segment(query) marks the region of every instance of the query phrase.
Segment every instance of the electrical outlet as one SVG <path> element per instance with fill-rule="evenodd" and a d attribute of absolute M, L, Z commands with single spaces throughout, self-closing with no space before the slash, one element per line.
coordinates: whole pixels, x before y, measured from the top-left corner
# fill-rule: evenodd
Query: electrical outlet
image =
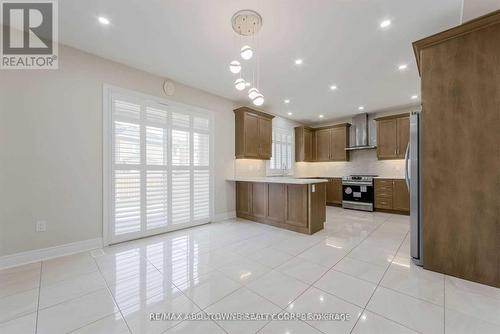
<path fill-rule="evenodd" d="M 36 232 L 45 232 L 46 230 L 46 221 L 37 221 L 36 224 Z"/>

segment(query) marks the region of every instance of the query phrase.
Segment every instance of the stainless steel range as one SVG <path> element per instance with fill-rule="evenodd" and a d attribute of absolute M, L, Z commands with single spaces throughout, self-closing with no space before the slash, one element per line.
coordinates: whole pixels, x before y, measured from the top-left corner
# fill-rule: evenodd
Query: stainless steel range
<path fill-rule="evenodd" d="M 374 178 L 377 175 L 351 175 L 342 177 L 342 185 L 343 193 L 342 208 L 368 211 L 374 211 Z"/>

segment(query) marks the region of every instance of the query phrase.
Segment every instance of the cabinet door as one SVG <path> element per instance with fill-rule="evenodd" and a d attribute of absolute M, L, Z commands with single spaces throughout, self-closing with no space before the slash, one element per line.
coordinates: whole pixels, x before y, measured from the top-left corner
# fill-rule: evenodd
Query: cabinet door
<path fill-rule="evenodd" d="M 268 119 L 259 118 L 258 122 L 259 134 L 259 140 L 260 150 L 259 154 L 260 158 L 270 159 L 272 154 L 272 121 Z"/>
<path fill-rule="evenodd" d="M 332 179 L 330 179 L 326 185 L 326 202 L 329 203 L 334 203 L 335 197 L 335 189 L 334 180 Z"/>
<path fill-rule="evenodd" d="M 250 216 L 251 212 L 252 184 L 248 182 L 236 182 L 236 209 L 238 216 L 239 214 Z"/>
<path fill-rule="evenodd" d="M 308 185 L 302 185 L 286 184 L 286 218 L 285 223 L 291 225 L 303 227 L 307 227 L 308 225 L 307 221 L 308 213 L 308 197 Z"/>
<path fill-rule="evenodd" d="M 336 127 L 331 129 L 331 142 L 330 149 L 331 151 L 330 156 L 330 160 L 337 161 L 348 161 L 348 153 L 345 149 L 348 141 L 347 131 L 347 127 Z"/>
<path fill-rule="evenodd" d="M 252 157 L 259 158 L 259 147 L 260 143 L 258 139 L 259 137 L 259 122 L 260 118 L 256 115 L 248 113 L 245 114 L 244 129 L 244 143 L 245 151 L 244 153 L 245 157 Z"/>
<path fill-rule="evenodd" d="M 405 211 L 409 211 L 410 209 L 410 204 L 409 193 L 406 184 L 405 180 L 403 180 L 397 179 L 399 180 L 394 180 L 393 189 L 393 209 L 396 210 Z"/>
<path fill-rule="evenodd" d="M 252 216 L 259 218 L 265 218 L 267 215 L 267 183 L 252 183 Z"/>
<path fill-rule="evenodd" d="M 305 129 L 304 130 L 304 139 L 303 137 L 304 143 L 304 155 L 305 161 L 312 161 L 313 159 L 313 135 L 311 130 Z"/>
<path fill-rule="evenodd" d="M 332 198 L 332 203 L 337 204 L 341 204 L 342 202 L 342 197 L 343 193 L 342 188 L 342 179 L 340 178 L 336 178 L 332 180 L 332 191 L 333 189 Z"/>
<path fill-rule="evenodd" d="M 378 159 L 397 159 L 397 119 L 389 119 L 387 120 L 381 120 L 377 121 L 377 153 Z"/>
<path fill-rule="evenodd" d="M 268 199 L 267 218 L 278 223 L 283 223 L 285 219 L 285 196 L 286 184 L 282 184 L 268 183 Z"/>
<path fill-rule="evenodd" d="M 403 159 L 405 158 L 405 154 L 407 146 L 409 142 L 409 117 L 402 117 L 397 119 L 397 154 L 398 158 Z"/>
<path fill-rule="evenodd" d="M 324 130 L 320 130 L 316 131 L 316 148 L 315 146 L 316 154 L 316 161 L 329 161 L 330 159 L 330 143 L 331 145 L 330 134 L 331 133 L 330 129 L 326 129 Z"/>

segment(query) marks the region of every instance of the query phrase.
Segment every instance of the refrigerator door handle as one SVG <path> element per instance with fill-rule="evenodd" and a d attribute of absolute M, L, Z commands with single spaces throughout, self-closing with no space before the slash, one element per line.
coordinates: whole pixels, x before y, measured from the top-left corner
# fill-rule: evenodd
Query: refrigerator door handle
<path fill-rule="evenodd" d="M 410 143 L 408 143 L 405 154 L 405 180 L 408 190 L 409 192 L 410 190 L 410 183 L 408 167 L 409 167 L 409 153 Z"/>

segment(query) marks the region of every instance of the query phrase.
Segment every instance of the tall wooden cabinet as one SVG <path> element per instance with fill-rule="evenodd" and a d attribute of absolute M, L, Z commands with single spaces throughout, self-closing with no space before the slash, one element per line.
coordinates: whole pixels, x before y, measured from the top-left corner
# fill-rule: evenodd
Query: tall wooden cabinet
<path fill-rule="evenodd" d="M 403 114 L 401 115 L 393 115 L 384 117 L 376 118 L 377 124 L 377 156 L 379 160 L 400 159 L 404 159 L 406 150 L 409 140 L 409 114 Z"/>
<path fill-rule="evenodd" d="M 235 154 L 237 159 L 242 158 L 269 160 L 272 154 L 272 120 L 274 116 L 246 107 L 241 107 L 235 110 L 234 109 L 236 122 L 235 131 Z"/>
<path fill-rule="evenodd" d="M 418 41 L 413 44 L 421 77 L 422 110 L 421 115 L 421 131 L 422 145 L 421 150 L 422 176 L 423 266 L 427 269 L 493 286 L 500 287 L 500 87 L 500 10 L 451 29 Z"/>

